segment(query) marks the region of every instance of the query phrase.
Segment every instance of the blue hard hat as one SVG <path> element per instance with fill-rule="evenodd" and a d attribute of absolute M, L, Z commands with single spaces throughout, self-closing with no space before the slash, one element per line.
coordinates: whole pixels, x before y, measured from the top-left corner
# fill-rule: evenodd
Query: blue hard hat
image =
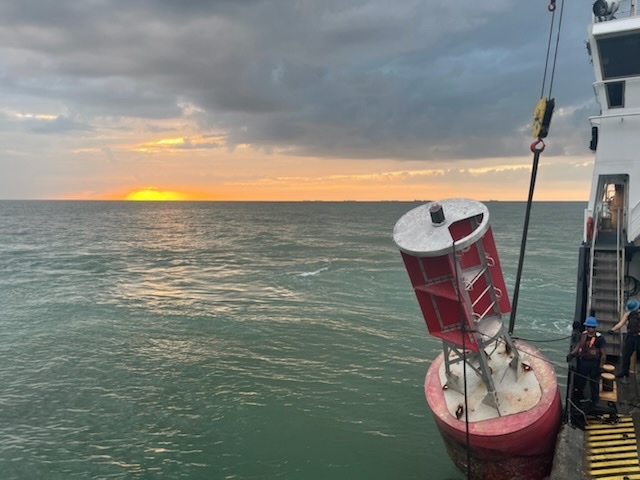
<path fill-rule="evenodd" d="M 625 307 L 627 311 L 632 312 L 640 308 L 640 303 L 638 300 L 634 299 L 629 299 L 626 304 L 626 307 Z"/>
<path fill-rule="evenodd" d="M 587 317 L 584 323 L 584 326 L 589 327 L 597 327 L 598 325 L 597 319 L 595 317 L 591 316 Z"/>

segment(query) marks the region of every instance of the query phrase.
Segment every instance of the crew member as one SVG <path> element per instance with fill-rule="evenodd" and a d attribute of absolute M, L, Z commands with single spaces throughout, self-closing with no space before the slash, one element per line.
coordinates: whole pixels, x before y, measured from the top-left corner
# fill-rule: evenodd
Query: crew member
<path fill-rule="evenodd" d="M 606 359 L 606 341 L 602 335 L 596 331 L 598 324 L 597 319 L 592 316 L 588 316 L 584 323 L 586 330 L 582 333 L 579 341 L 569 355 L 568 360 L 577 356 L 578 360 L 577 374 L 575 380 L 575 387 L 578 393 L 582 394 L 587 380 L 589 381 L 591 403 L 595 407 L 599 400 L 599 393 L 600 373 Z"/>
<path fill-rule="evenodd" d="M 621 371 L 615 377 L 620 378 L 622 383 L 627 383 L 630 369 L 630 360 L 633 352 L 637 352 L 636 355 L 640 355 L 640 343 L 639 339 L 640 327 L 640 302 L 635 299 L 629 299 L 625 307 L 625 312 L 620 321 L 609 330 L 609 334 L 620 330 L 624 325 L 628 323 L 627 328 L 627 332 L 624 343 L 622 357 L 622 366 Z"/>

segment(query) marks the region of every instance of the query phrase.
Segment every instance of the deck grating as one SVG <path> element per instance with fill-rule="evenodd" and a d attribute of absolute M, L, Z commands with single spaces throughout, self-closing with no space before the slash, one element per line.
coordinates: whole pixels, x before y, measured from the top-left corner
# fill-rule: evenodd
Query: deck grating
<path fill-rule="evenodd" d="M 619 422 L 615 424 L 597 423 L 591 423 L 585 427 L 587 449 L 585 453 L 586 457 L 589 475 L 594 479 L 601 480 L 640 480 L 640 461 L 636 433 L 638 420 L 631 416 L 619 416 Z"/>

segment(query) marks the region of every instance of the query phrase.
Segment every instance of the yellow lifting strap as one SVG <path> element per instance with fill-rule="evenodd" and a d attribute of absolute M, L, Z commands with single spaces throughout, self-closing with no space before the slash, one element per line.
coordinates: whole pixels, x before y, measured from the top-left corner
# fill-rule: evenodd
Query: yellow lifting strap
<path fill-rule="evenodd" d="M 534 110 L 532 132 L 533 137 L 540 139 L 545 138 L 548 134 L 551 120 L 555 104 L 555 99 L 549 99 L 543 96 L 538 102 Z"/>

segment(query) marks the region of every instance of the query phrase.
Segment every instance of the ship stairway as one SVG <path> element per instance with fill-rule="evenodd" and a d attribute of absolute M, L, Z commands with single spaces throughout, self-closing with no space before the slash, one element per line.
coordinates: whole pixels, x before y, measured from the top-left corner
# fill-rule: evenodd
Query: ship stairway
<path fill-rule="evenodd" d="M 640 412 L 635 412 L 630 415 L 622 415 L 616 418 L 617 422 L 607 422 L 604 417 L 591 418 L 585 428 L 585 444 L 584 455 L 585 477 L 590 479 L 607 480 L 640 480 L 640 461 L 637 438 L 640 433 Z"/>
<path fill-rule="evenodd" d="M 621 269 L 619 249 L 600 249 L 596 247 L 593 252 L 592 263 L 590 310 L 591 314 L 596 317 L 599 323 L 598 329 L 605 337 L 607 344 L 607 354 L 613 356 L 620 356 L 622 349 L 622 339 L 620 333 L 610 334 L 606 333 L 617 323 L 620 317 L 621 291 L 620 273 Z"/>

